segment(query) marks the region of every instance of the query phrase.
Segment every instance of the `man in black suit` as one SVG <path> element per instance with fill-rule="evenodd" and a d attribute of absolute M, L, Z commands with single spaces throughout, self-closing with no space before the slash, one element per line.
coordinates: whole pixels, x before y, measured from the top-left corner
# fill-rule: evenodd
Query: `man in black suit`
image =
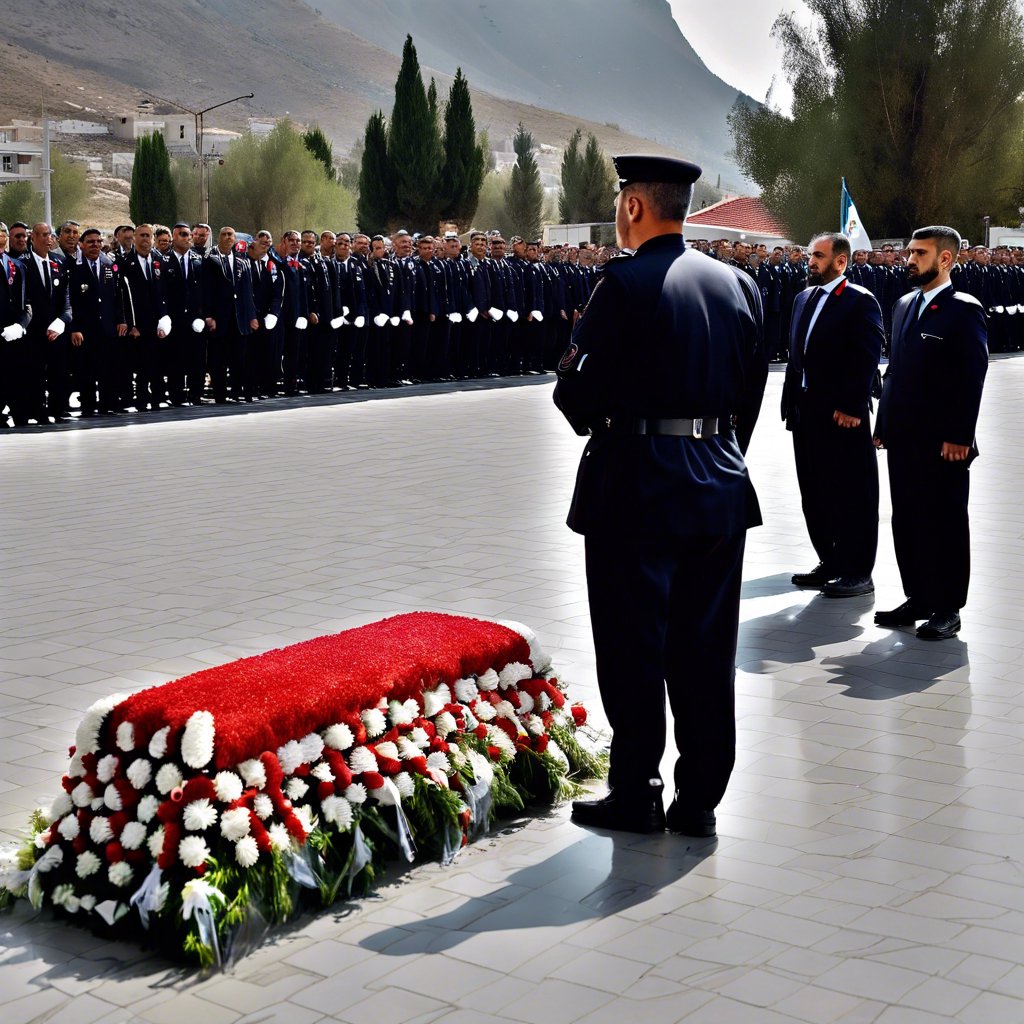
<path fill-rule="evenodd" d="M 341 232 L 336 235 L 335 254 L 342 308 L 348 307 L 349 311 L 339 330 L 336 383 L 345 390 L 352 390 L 364 384 L 365 370 L 366 326 L 368 312 L 366 290 L 363 265 L 352 254 L 352 236 L 346 232 Z"/>
<path fill-rule="evenodd" d="M 899 299 L 894 311 L 892 349 L 875 430 L 875 445 L 887 449 L 892 507 L 892 528 L 898 566 L 907 600 L 895 609 L 876 613 L 875 623 L 888 628 L 927 620 L 916 632 L 924 640 L 952 639 L 961 628 L 960 610 L 966 602 L 970 571 L 970 541 L 968 515 L 969 466 L 978 453 L 975 432 L 988 359 L 986 321 L 983 307 L 973 296 L 952 290 L 949 274 L 961 244 L 957 231 L 941 225 L 915 230 L 908 247 L 907 281 L 915 290 Z"/>
<path fill-rule="evenodd" d="M 6 404 L 12 413 L 17 403 L 17 395 L 24 383 L 16 373 L 18 360 L 15 354 L 18 345 L 25 337 L 31 318 L 31 312 L 26 303 L 26 272 L 21 263 L 6 252 L 8 241 L 8 227 L 0 221 L 0 340 L 0 418 L 0 430 L 9 426 L 7 416 L 1 412 Z"/>
<path fill-rule="evenodd" d="M 207 332 L 203 287 L 203 259 L 193 248 L 191 229 L 187 223 L 179 222 L 173 226 L 171 250 L 165 256 L 164 288 L 168 311 L 171 318 L 174 337 L 164 347 L 166 359 L 165 368 L 171 405 L 178 407 L 185 404 L 200 405 L 205 384 Z"/>
<path fill-rule="evenodd" d="M 250 261 L 255 311 L 261 327 L 249 338 L 250 349 L 246 369 L 252 388 L 259 397 L 268 397 L 276 394 L 281 374 L 283 343 L 283 326 L 280 322 L 285 286 L 285 274 L 269 255 L 273 242 L 270 231 L 260 230 L 249 245 L 246 254 Z"/>
<path fill-rule="evenodd" d="M 873 593 L 872 571 L 877 547 L 878 519 L 878 471 L 869 422 L 871 391 L 884 339 L 880 307 L 871 292 L 845 277 L 850 254 L 850 241 L 841 233 L 827 233 L 813 238 L 809 247 L 808 288 L 795 298 L 781 414 L 793 436 L 796 468 L 806 526 L 819 561 L 812 571 L 793 575 L 794 585 L 820 587 L 826 597 L 849 597 Z"/>
<path fill-rule="evenodd" d="M 735 758 L 734 684 L 742 561 L 747 528 L 761 523 L 758 504 L 742 458 L 760 408 L 767 372 L 759 294 L 749 276 L 684 246 L 683 223 L 699 168 L 684 161 L 658 157 L 615 157 L 621 187 L 616 202 L 616 232 L 620 247 L 636 250 L 608 261 L 559 363 L 554 400 L 577 433 L 592 435 L 581 460 L 568 525 L 585 537 L 587 579 L 599 688 L 612 731 L 608 797 L 573 803 L 573 820 L 586 825 L 640 832 L 664 829 L 704 838 L 715 835 L 715 808 L 724 794 Z M 665 815 L 659 766 L 665 749 L 665 689 L 676 721 L 675 799 Z"/>

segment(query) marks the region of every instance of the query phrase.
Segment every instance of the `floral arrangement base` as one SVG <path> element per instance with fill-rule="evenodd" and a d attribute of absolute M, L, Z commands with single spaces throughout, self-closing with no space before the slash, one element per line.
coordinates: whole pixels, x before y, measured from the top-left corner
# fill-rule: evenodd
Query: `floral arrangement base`
<path fill-rule="evenodd" d="M 578 780 L 602 774 L 605 762 L 582 747 L 576 733 L 587 717 L 581 705 L 570 705 L 532 631 L 525 626 L 433 613 L 410 613 L 213 668 L 129 696 L 113 695 L 92 705 L 79 726 L 61 792 L 47 813 L 36 812 L 28 845 L 8 854 L 0 881 L 0 905 L 20 896 L 112 936 L 130 937 L 207 966 L 237 956 L 266 932 L 307 906 L 325 906 L 367 889 L 387 856 L 453 858 L 462 845 L 486 829 L 494 815 L 575 795 Z"/>

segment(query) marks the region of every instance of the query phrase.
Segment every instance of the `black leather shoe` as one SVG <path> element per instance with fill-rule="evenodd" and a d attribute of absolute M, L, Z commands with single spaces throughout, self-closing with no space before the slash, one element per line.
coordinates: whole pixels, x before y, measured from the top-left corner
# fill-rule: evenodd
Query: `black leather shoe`
<path fill-rule="evenodd" d="M 828 582 L 822 588 L 823 596 L 831 598 L 847 598 L 874 593 L 874 586 L 871 577 L 840 577 L 839 579 Z"/>
<path fill-rule="evenodd" d="M 713 811 L 688 807 L 679 802 L 678 790 L 676 795 L 669 807 L 666 817 L 666 828 L 671 832 L 697 838 L 711 838 L 716 836 L 716 817 Z"/>
<path fill-rule="evenodd" d="M 915 605 L 911 598 L 890 611 L 879 611 L 875 613 L 874 622 L 877 626 L 890 627 L 896 627 L 904 625 L 912 625 L 918 620 L 928 618 L 928 613 Z"/>
<path fill-rule="evenodd" d="M 958 612 L 935 612 L 916 632 L 917 637 L 926 640 L 942 640 L 954 638 L 961 628 L 961 620 Z"/>
<path fill-rule="evenodd" d="M 610 791 L 604 798 L 572 801 L 572 820 L 579 825 L 619 831 L 639 833 L 651 833 L 665 831 L 666 817 L 662 801 L 663 787 L 650 787 L 643 791 L 618 789 Z"/>
<path fill-rule="evenodd" d="M 836 578 L 835 574 L 831 573 L 820 561 L 815 568 L 807 573 L 801 573 L 795 574 L 790 578 L 793 585 L 800 587 L 822 587 L 831 580 Z"/>

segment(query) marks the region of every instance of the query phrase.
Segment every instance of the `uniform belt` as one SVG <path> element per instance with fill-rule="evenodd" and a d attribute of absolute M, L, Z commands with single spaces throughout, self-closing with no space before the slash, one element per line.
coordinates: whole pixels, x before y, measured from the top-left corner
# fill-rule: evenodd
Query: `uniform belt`
<path fill-rule="evenodd" d="M 699 439 L 708 438 L 719 434 L 719 417 L 691 418 L 641 418 L 617 417 L 605 419 L 605 424 L 611 433 L 620 433 L 636 435 L 649 435 L 691 437 Z"/>

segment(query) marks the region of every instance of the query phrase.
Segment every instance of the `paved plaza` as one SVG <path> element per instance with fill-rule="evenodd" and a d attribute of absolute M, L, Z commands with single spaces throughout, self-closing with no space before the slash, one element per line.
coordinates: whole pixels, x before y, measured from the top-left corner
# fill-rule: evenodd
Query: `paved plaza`
<path fill-rule="evenodd" d="M 773 371 L 749 461 L 767 521 L 748 540 L 737 687 L 739 761 L 719 817 L 718 842 L 591 832 L 571 824 L 567 808 L 505 824 L 446 869 L 430 864 L 391 871 L 376 894 L 285 926 L 227 972 L 203 976 L 19 906 L 0 920 L 0 988 L 3 1023 L 152 1024 L 463 1022 L 703 1024 L 1013 1024 L 1024 1019 L 1024 456 L 1024 357 L 991 363 L 979 428 L 982 456 L 972 469 L 973 578 L 960 639 L 934 644 L 872 625 L 872 612 L 903 600 L 893 558 L 884 463 L 877 596 L 835 601 L 791 588 L 788 576 L 815 564 L 802 522 L 789 439 L 777 417 L 782 375 Z M 563 525 L 582 443 L 552 406 L 551 377 L 485 389 L 422 387 L 370 401 L 344 397 L 206 416 L 165 414 L 108 428 L 17 431 L 0 435 L 0 832 L 15 839 L 32 808 L 56 795 L 78 718 L 96 699 L 393 614 L 421 608 L 520 620 L 535 628 L 562 676 L 599 719 L 581 542 Z"/>

